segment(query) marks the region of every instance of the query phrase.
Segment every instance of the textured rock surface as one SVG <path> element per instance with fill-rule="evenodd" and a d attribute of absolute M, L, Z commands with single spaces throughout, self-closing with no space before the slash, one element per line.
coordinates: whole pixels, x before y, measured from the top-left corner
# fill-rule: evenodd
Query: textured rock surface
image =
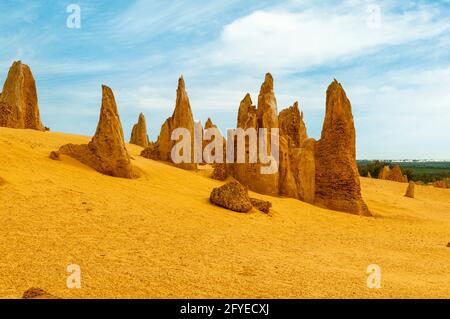
<path fill-rule="evenodd" d="M 228 165 L 225 163 L 215 163 L 211 165 L 213 166 L 213 171 L 211 177 L 213 179 L 214 179 L 222 181 L 226 180 L 229 175 L 228 172 Z"/>
<path fill-rule="evenodd" d="M 309 138 L 303 141 L 301 149 L 294 149 L 292 155 L 292 166 L 294 171 L 293 176 L 294 174 L 296 180 L 298 193 L 298 198 L 303 201 L 313 204 L 314 203 L 315 193 L 315 146 L 316 142 L 313 138 Z"/>
<path fill-rule="evenodd" d="M 53 160 L 60 160 L 60 155 L 59 151 L 53 151 L 51 152 L 50 153 L 49 158 Z"/>
<path fill-rule="evenodd" d="M 414 198 L 414 191 L 415 183 L 412 181 L 410 181 L 407 188 L 405 195 L 407 197 Z"/>
<path fill-rule="evenodd" d="M 114 97 L 112 90 L 103 84 L 102 89 L 102 103 L 99 121 L 95 135 L 87 145 L 78 145 L 70 144 L 64 145 L 59 149 L 59 153 L 70 156 L 104 174 L 117 177 L 130 178 L 136 177 L 131 164 L 129 155 L 125 147 L 123 132 Z"/>
<path fill-rule="evenodd" d="M 385 165 L 387 166 L 385 166 L 380 170 L 378 178 L 381 179 L 385 180 L 388 179 L 388 178 L 390 174 L 390 170 L 389 166 Z"/>
<path fill-rule="evenodd" d="M 274 92 L 274 86 L 272 74 L 268 73 L 265 76 L 265 80 L 261 86 L 260 91 L 258 98 L 258 113 L 259 127 L 266 128 L 278 128 L 278 120 L 277 103 Z"/>
<path fill-rule="evenodd" d="M 139 118 L 137 124 L 133 125 L 131 136 L 130 143 L 133 144 L 144 147 L 147 147 L 149 143 L 149 138 L 148 140 L 146 121 L 144 116 L 143 113 L 140 113 Z"/>
<path fill-rule="evenodd" d="M 221 149 L 222 155 L 222 161 L 225 162 L 226 160 L 226 139 L 221 135 L 223 134 L 218 134 L 220 135 L 214 137 L 209 140 L 204 139 L 203 146 L 202 150 L 203 148 L 204 161 L 208 163 L 212 163 L 212 159 L 207 156 L 205 158 L 205 153 L 204 151 L 206 146 L 211 143 L 215 141 L 216 137 L 222 139 L 222 151 Z M 209 117 L 205 123 L 205 124 L 204 130 L 213 129 L 217 129 L 218 131 L 218 128 L 212 121 Z M 214 150 L 211 155 L 216 156 L 216 150 Z"/>
<path fill-rule="evenodd" d="M 160 156 L 158 144 L 154 142 L 149 142 L 148 146 L 143 150 L 142 150 L 140 155 L 146 158 L 154 160 L 160 160 L 161 156 Z"/>
<path fill-rule="evenodd" d="M 404 175 L 403 174 L 401 169 L 400 166 L 396 165 L 394 166 L 393 166 L 390 172 L 388 179 L 394 181 L 407 183 L 408 181 L 407 177 Z"/>
<path fill-rule="evenodd" d="M 280 163 L 279 167 L 280 173 L 280 195 L 296 198 L 312 203 L 314 196 L 309 193 L 314 193 L 314 181 L 315 175 L 313 147 L 308 144 L 309 149 L 304 149 L 303 145 L 307 138 L 306 126 L 303 120 L 303 115 L 299 110 L 297 101 L 294 105 L 281 111 L 279 115 L 280 137 Z"/>
<path fill-rule="evenodd" d="M 355 131 L 350 101 L 348 99 L 340 83 L 334 80 L 327 89 L 326 104 L 326 113 L 320 140 L 316 143 L 315 150 L 315 204 L 331 209 L 360 215 L 369 216 L 371 215 L 361 195 L 359 176 L 356 161 Z"/>
<path fill-rule="evenodd" d="M 298 102 L 295 102 L 294 105 L 281 111 L 278 117 L 279 127 L 280 131 L 280 135 L 288 139 L 289 144 L 289 148 L 297 148 L 301 147 L 303 142 L 307 139 L 307 133 L 305 124 L 303 118 L 303 113 L 300 113 L 298 106 Z"/>
<path fill-rule="evenodd" d="M 284 136 L 280 136 L 279 145 L 279 183 L 279 194 L 283 196 L 295 198 L 299 198 L 298 193 L 297 185 L 293 170 L 297 168 L 298 163 L 292 161 L 293 155 L 294 150 L 289 148 L 288 138 Z"/>
<path fill-rule="evenodd" d="M 156 146 L 152 146 L 153 149 L 157 148 L 159 157 L 158 159 L 166 161 L 172 161 L 171 156 L 172 147 L 178 142 L 171 140 L 172 132 L 177 128 L 185 128 L 190 132 L 191 138 L 191 163 L 186 163 L 176 164 L 177 167 L 190 170 L 198 168 L 194 161 L 194 122 L 191 108 L 188 96 L 185 89 L 185 83 L 183 77 L 181 76 L 178 81 L 176 101 L 174 112 L 163 124 L 157 141 Z M 151 152 L 143 150 L 144 155 Z"/>
<path fill-rule="evenodd" d="M 380 172 L 378 177 L 379 179 L 388 180 L 407 183 L 408 181 L 407 176 L 403 174 L 401 169 L 399 165 L 395 165 L 391 168 L 387 165 L 383 167 L 383 168 Z"/>
<path fill-rule="evenodd" d="M 23 299 L 61 299 L 61 298 L 54 296 L 47 292 L 42 289 L 38 288 L 31 288 L 29 289 L 23 293 L 22 298 Z"/>
<path fill-rule="evenodd" d="M 261 87 L 258 99 L 258 105 L 257 109 L 253 104 L 249 94 L 247 94 L 241 102 L 238 114 L 237 127 L 242 129 L 255 128 L 257 133 L 259 128 L 266 128 L 268 136 L 267 143 L 268 145 L 266 153 L 270 155 L 270 129 L 274 128 L 278 128 L 278 121 L 277 106 L 273 88 L 273 78 L 268 72 Z M 246 155 L 245 164 L 237 164 L 233 165 L 234 177 L 240 182 L 248 187 L 252 190 L 263 194 L 274 195 L 279 195 L 279 173 L 269 174 L 261 174 L 260 169 L 262 165 L 267 165 L 259 162 L 254 164 L 249 163 L 248 157 Z M 248 150 L 248 143 L 245 148 Z"/>
<path fill-rule="evenodd" d="M 448 188 L 447 183 L 443 180 L 439 180 L 441 181 L 437 181 L 433 183 L 434 187 L 441 188 Z"/>
<path fill-rule="evenodd" d="M 211 193 L 210 198 L 211 203 L 228 209 L 233 211 L 240 212 L 247 212 L 252 209 L 252 205 L 249 197 L 247 188 L 235 181 L 234 181 L 217 188 L 214 188 Z"/>
<path fill-rule="evenodd" d="M 194 158 L 196 162 L 201 164 L 205 163 L 203 157 L 203 150 L 207 143 L 203 141 L 204 133 L 204 129 L 202 124 L 201 121 L 194 121 L 194 129 L 195 127 L 194 134 L 194 140 L 195 138 L 194 145 L 199 145 L 199 148 L 192 149 L 192 153 L 199 152 L 198 154 L 194 154 Z"/>
<path fill-rule="evenodd" d="M 271 202 L 253 198 L 250 198 L 252 206 L 259 210 L 260 211 L 266 213 L 266 214 L 269 213 L 270 209 L 272 206 Z"/>
<path fill-rule="evenodd" d="M 8 73 L 8 75 L 3 87 L 3 91 L 0 95 L 0 126 L 23 129 L 32 129 L 44 131 L 45 129 L 41 122 L 38 103 L 35 80 L 34 79 L 29 66 L 21 63 L 21 60 L 13 63 Z"/>

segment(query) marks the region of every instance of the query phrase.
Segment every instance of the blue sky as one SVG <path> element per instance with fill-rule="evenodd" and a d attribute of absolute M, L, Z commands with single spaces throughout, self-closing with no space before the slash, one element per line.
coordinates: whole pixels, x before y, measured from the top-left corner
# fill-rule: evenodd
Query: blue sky
<path fill-rule="evenodd" d="M 180 74 L 184 75 L 195 119 L 204 123 L 209 115 L 222 130 L 235 127 L 238 105 L 246 92 L 250 92 L 254 102 L 265 73 L 272 72 L 279 111 L 298 100 L 304 113 L 309 136 L 319 138 L 324 115 L 326 87 L 335 77 L 342 83 L 352 103 L 357 133 L 357 158 L 388 159 L 421 158 L 450 159 L 450 1 L 371 1 L 367 0 L 327 1 L 196 1 L 163 0 L 143 1 L 25 1 L 0 0 L 0 76 L 3 81 L 13 60 L 21 60 L 32 68 L 37 84 L 41 114 L 44 124 L 53 130 L 92 136 L 96 127 L 101 99 L 101 83 L 110 86 L 115 94 L 126 138 L 141 111 L 145 114 L 151 140 L 155 139 L 163 122 L 173 111 L 177 81 Z M 77 3 L 81 9 L 81 29 L 67 28 L 67 5 Z"/>

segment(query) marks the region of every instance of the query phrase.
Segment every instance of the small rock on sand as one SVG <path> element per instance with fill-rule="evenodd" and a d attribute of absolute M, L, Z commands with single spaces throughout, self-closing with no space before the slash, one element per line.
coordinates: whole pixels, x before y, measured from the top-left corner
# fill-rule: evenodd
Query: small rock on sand
<path fill-rule="evenodd" d="M 42 289 L 38 288 L 31 288 L 29 289 L 23 293 L 22 299 L 61 299 L 57 297 L 50 294 Z"/>
<path fill-rule="evenodd" d="M 213 189 L 210 196 L 210 202 L 218 206 L 226 208 L 233 211 L 240 212 L 249 212 L 252 208 L 252 204 L 248 195 L 248 191 L 246 187 L 235 181 L 226 184 L 220 187 Z"/>
<path fill-rule="evenodd" d="M 267 214 L 272 206 L 271 202 L 253 198 L 251 198 L 251 202 L 253 206 L 254 207 L 260 211 Z"/>

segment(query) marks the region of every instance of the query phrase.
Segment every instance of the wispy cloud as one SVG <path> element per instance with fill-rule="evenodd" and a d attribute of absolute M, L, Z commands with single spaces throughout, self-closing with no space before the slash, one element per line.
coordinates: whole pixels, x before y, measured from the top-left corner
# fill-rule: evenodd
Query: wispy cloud
<path fill-rule="evenodd" d="M 339 59 L 349 60 L 360 55 L 365 55 L 379 48 L 407 43 L 437 36 L 449 31 L 450 23 L 446 17 L 434 17 L 431 9 L 425 7 L 417 11 L 401 12 L 383 11 L 381 6 L 379 26 L 370 21 L 372 12 L 367 12 L 367 6 L 353 6 L 349 9 L 348 5 L 339 7 L 333 6 L 326 10 L 322 8 L 310 9 L 297 12 L 291 12 L 279 9 L 275 10 L 256 11 L 225 26 L 218 40 L 211 45 L 207 59 L 216 65 L 234 65 L 259 70 L 266 69 L 291 72 L 304 70 L 306 68 L 333 62 Z"/>

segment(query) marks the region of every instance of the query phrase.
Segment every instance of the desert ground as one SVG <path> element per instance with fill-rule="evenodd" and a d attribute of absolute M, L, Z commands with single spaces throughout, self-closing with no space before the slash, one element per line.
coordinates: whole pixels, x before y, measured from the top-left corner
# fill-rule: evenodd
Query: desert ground
<path fill-rule="evenodd" d="M 450 190 L 424 186 L 415 186 L 415 199 L 403 197 L 408 184 L 374 179 L 361 178 L 363 197 L 374 217 L 364 217 L 323 209 L 294 199 L 271 197 L 252 193 L 253 197 L 270 200 L 273 206 L 270 216 L 254 210 L 247 214 L 238 214 L 210 204 L 208 198 L 212 189 L 224 183 L 208 178 L 208 168 L 192 172 L 138 156 L 143 148 L 133 145 L 126 145 L 142 177 L 136 179 L 124 179 L 105 176 L 67 156 L 61 156 L 61 161 L 50 160 L 49 153 L 67 143 L 88 143 L 90 137 L 51 132 L 0 128 L 0 298 L 20 298 L 29 287 L 39 287 L 61 298 L 393 298 L 450 298 L 450 201 Z M 369 289 L 366 285 L 367 276 L 366 269 L 371 263 L 381 266 L 381 289 Z M 78 264 L 81 268 L 81 289 L 67 289 L 68 264 Z"/>

